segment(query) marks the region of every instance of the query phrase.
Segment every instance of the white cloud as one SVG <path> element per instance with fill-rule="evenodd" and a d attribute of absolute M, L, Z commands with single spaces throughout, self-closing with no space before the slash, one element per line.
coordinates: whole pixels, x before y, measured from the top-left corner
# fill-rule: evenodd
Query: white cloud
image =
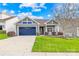
<path fill-rule="evenodd" d="M 19 15 L 26 16 L 31 16 L 33 14 L 30 12 L 26 12 L 28 13 L 22 12 L 24 13 L 20 13 Z"/>
<path fill-rule="evenodd" d="M 40 3 L 39 7 L 36 3 L 23 3 L 19 6 L 20 8 L 25 7 L 32 7 L 33 9 L 38 8 L 45 8 L 46 9 L 45 3 Z"/>
<path fill-rule="evenodd" d="M 16 13 L 12 10 L 9 12 L 12 14 Z"/>
<path fill-rule="evenodd" d="M 47 9 L 47 6 L 46 8 L 45 3 L 40 3 L 40 6 L 39 7 Z"/>
<path fill-rule="evenodd" d="M 21 12 L 23 13 L 19 13 L 18 16 L 21 20 L 22 19 L 27 16 L 28 17 L 32 15 L 32 13 L 30 12 L 24 13 L 26 12 Z"/>
<path fill-rule="evenodd" d="M 17 16 L 21 19 L 22 19 L 27 16 L 28 17 L 34 19 L 45 19 L 41 16 L 36 16 L 32 15 L 32 13 L 31 12 L 23 13 L 25 12 L 21 13 Z"/>
<path fill-rule="evenodd" d="M 8 11 L 8 9 L 7 11 L 6 9 L 1 12 L 3 13 L 7 13 Z M 10 11 L 9 12 L 12 14 L 16 13 L 12 10 Z"/>
<path fill-rule="evenodd" d="M 49 17 L 52 15 L 47 15 Z"/>
<path fill-rule="evenodd" d="M 8 3 L 3 3 L 3 7 L 4 6 Z"/>
<path fill-rule="evenodd" d="M 7 13 L 7 10 L 6 9 L 1 12 L 3 13 Z"/>
<path fill-rule="evenodd" d="M 36 19 L 45 19 L 41 16 L 34 16 L 32 15 L 28 17 L 31 17 L 29 18 Z"/>
<path fill-rule="evenodd" d="M 40 3 L 40 5 L 38 5 L 35 3 L 23 3 L 19 6 L 20 8 L 27 7 L 31 7 L 32 9 L 32 11 L 36 12 L 41 11 L 41 7 L 42 8 L 46 9 L 47 7 L 46 8 L 45 3 Z"/>
<path fill-rule="evenodd" d="M 22 11 L 17 11 L 20 12 Z"/>
<path fill-rule="evenodd" d="M 15 16 L 14 12 L 15 13 L 12 9 L 11 11 L 5 9 L 5 10 L 2 11 L 3 14 L 7 14 L 13 16 Z"/>
<path fill-rule="evenodd" d="M 32 11 L 36 12 L 41 11 L 41 9 L 33 9 Z"/>
<path fill-rule="evenodd" d="M 36 5 L 37 4 L 31 3 L 22 3 L 20 6 L 20 8 L 25 7 L 30 7 L 34 8 Z"/>

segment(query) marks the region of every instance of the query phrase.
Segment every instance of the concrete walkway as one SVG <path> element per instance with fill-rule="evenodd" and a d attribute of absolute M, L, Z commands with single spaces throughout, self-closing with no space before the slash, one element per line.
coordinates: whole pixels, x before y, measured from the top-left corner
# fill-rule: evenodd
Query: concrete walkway
<path fill-rule="evenodd" d="M 30 52 L 28 53 L 29 52 L 25 53 L 25 56 L 79 56 L 79 53 L 67 53 L 63 52 L 61 53 L 49 52 Z"/>
<path fill-rule="evenodd" d="M 22 55 L 20 56 L 25 55 L 25 53 L 31 52 L 32 48 L 33 45 L 35 40 L 35 36 L 16 36 L 18 37 L 14 37 L 3 40 L 0 40 L 0 55 L 16 55 L 14 56 L 18 55 Z"/>

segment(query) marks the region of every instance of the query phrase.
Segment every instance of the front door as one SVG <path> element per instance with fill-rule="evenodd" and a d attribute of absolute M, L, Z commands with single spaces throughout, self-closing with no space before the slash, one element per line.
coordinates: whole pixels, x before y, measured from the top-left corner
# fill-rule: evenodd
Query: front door
<path fill-rule="evenodd" d="M 40 35 L 44 35 L 44 27 L 40 27 Z"/>
<path fill-rule="evenodd" d="M 47 29 L 48 33 L 48 35 L 52 35 L 52 27 L 51 27 Z"/>

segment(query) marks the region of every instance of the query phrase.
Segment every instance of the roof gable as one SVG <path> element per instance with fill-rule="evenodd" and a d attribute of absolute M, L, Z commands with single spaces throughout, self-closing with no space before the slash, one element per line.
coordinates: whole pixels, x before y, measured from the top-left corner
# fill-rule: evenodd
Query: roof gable
<path fill-rule="evenodd" d="M 45 23 L 47 24 L 57 24 L 59 23 L 54 20 L 50 20 Z"/>
<path fill-rule="evenodd" d="M 45 24 L 47 21 L 48 20 L 40 19 L 35 19 L 39 24 L 39 26 L 45 26 Z"/>
<path fill-rule="evenodd" d="M 33 19 L 29 18 L 30 17 L 25 17 L 25 18 L 20 20 L 18 23 L 22 22 L 26 21 L 24 22 L 28 21 L 32 21 L 33 23 L 40 24 L 38 22 Z"/>
<path fill-rule="evenodd" d="M 5 13 L 0 13 L 0 19 L 5 19 L 11 17 L 11 16 Z"/>

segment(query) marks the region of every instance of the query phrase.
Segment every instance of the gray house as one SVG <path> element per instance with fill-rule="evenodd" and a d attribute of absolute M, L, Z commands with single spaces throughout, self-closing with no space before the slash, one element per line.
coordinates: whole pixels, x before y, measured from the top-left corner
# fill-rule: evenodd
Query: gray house
<path fill-rule="evenodd" d="M 31 19 L 27 17 L 25 17 L 25 18 L 17 23 L 16 24 L 17 31 L 16 29 L 17 33 L 17 35 L 38 35 L 36 34 L 44 35 L 45 31 L 45 24 L 43 24 L 47 21 L 41 20 Z"/>
<path fill-rule="evenodd" d="M 25 18 L 17 23 L 16 22 L 16 26 L 17 30 L 16 29 L 17 35 L 38 35 L 36 34 L 42 35 L 46 35 L 44 34 L 48 35 L 52 35 L 52 32 L 56 32 L 56 34 L 59 30 L 58 27 L 57 23 L 58 24 L 57 22 L 53 21 L 49 21 L 38 19 L 31 19 L 27 17 L 25 17 Z"/>

